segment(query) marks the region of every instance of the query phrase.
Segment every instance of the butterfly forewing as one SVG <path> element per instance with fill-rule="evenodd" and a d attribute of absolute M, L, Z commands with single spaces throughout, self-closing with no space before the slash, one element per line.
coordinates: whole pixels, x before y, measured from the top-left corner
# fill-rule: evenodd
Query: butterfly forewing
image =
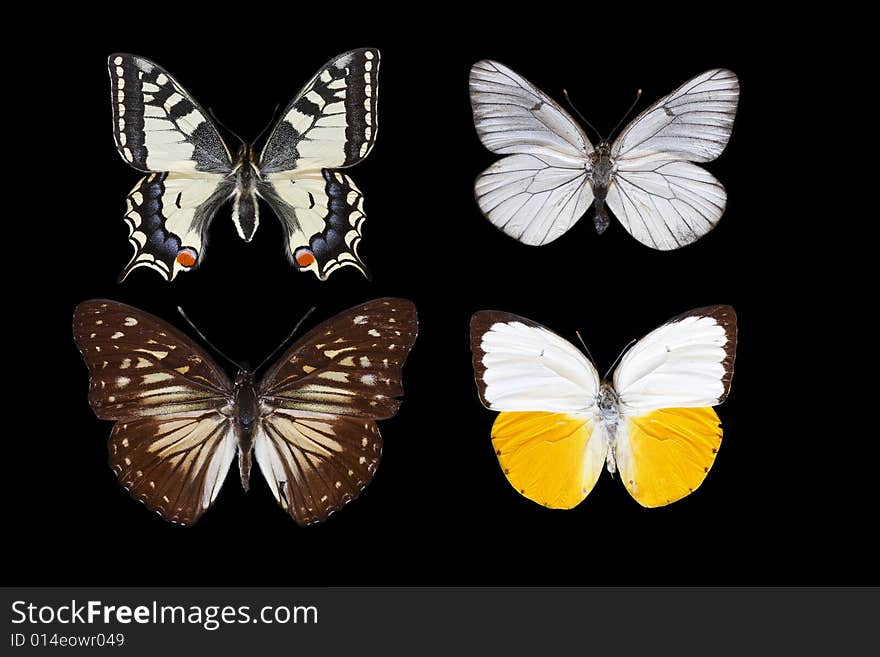
<path fill-rule="evenodd" d="M 129 418 L 146 415 L 224 407 L 231 392 L 231 384 L 227 376 L 202 349 L 186 336 L 163 321 L 135 308 L 107 300 L 93 300 L 79 304 L 74 315 L 74 333 L 76 342 L 89 368 L 90 378 L 90 403 L 99 417 L 106 419 Z"/>
<path fill-rule="evenodd" d="M 348 51 L 328 62 L 305 86 L 287 108 L 268 139 L 260 156 L 260 168 L 263 173 L 317 170 L 352 166 L 367 156 L 375 140 L 377 125 L 378 74 L 380 59 L 379 51 L 371 48 Z"/>
<path fill-rule="evenodd" d="M 260 389 L 263 410 L 255 446 L 256 457 L 262 471 L 280 504 L 301 524 L 319 521 L 356 496 L 372 477 L 381 453 L 381 439 L 375 420 L 392 417 L 401 403 L 395 398 L 402 394 L 401 369 L 417 335 L 418 326 L 414 304 L 405 300 L 388 298 L 376 300 L 348 310 L 315 328 L 295 344 L 261 380 Z"/>
<path fill-rule="evenodd" d="M 214 125 L 192 97 L 165 70 L 146 58 L 118 52 L 107 59 L 111 83 L 111 102 L 113 110 L 114 134 L 118 151 L 125 161 L 135 168 L 147 172 L 174 172 L 198 174 L 225 174 L 231 171 L 232 165 L 229 151 Z"/>

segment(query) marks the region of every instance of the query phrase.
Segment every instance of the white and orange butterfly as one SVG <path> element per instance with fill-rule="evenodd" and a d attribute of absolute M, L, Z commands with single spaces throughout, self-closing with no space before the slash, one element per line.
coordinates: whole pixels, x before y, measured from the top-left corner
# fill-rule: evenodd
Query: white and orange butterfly
<path fill-rule="evenodd" d="M 501 411 L 492 428 L 492 441 L 501 466 L 511 486 L 529 499 L 550 508 L 568 509 L 578 505 L 591 492 L 604 466 L 613 474 L 618 471 L 628 492 L 642 507 L 661 507 L 685 497 L 701 485 L 713 463 L 722 438 L 720 420 L 712 407 L 723 402 L 729 391 L 736 349 L 736 314 L 731 306 L 719 305 L 692 310 L 663 324 L 626 350 L 612 375 L 602 380 L 591 360 L 567 340 L 531 320 L 500 311 L 480 311 L 471 320 L 471 343 L 475 376 L 481 401 L 488 409 Z"/>

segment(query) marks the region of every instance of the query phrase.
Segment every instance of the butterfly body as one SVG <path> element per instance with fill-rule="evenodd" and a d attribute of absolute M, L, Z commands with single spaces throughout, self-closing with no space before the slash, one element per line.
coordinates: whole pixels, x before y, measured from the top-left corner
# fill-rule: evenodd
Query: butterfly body
<path fill-rule="evenodd" d="M 236 375 L 231 401 L 233 426 L 238 447 L 239 461 L 239 471 L 242 484 L 245 491 L 249 490 L 249 484 L 252 461 L 252 454 L 255 436 L 260 420 L 261 408 L 256 381 L 252 373 L 243 369 Z"/>
<path fill-rule="evenodd" d="M 258 188 L 262 178 L 254 150 L 251 146 L 242 145 L 238 154 L 237 160 L 229 177 L 234 177 L 234 188 L 232 192 L 233 202 L 233 220 L 239 235 L 246 242 L 250 242 L 259 224 L 259 211 L 257 202 Z"/>
<path fill-rule="evenodd" d="M 598 234 L 602 234 L 608 227 L 610 223 L 605 205 L 605 201 L 609 188 L 613 181 L 614 165 L 611 156 L 611 148 L 609 144 L 603 141 L 589 157 L 588 174 L 588 179 L 594 195 L 594 225 Z"/>

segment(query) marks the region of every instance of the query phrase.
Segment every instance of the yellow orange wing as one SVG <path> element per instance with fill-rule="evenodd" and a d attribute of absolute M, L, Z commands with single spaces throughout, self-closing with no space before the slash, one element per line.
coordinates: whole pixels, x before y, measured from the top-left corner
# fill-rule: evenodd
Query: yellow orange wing
<path fill-rule="evenodd" d="M 699 487 L 712 466 L 722 439 L 722 430 L 718 416 L 712 407 L 676 408 L 657 409 L 642 415 L 624 418 L 618 428 L 615 454 L 618 468 L 624 484 L 631 495 L 641 505 L 647 507 L 663 506 L 687 496 Z"/>
<path fill-rule="evenodd" d="M 591 419 L 560 413 L 536 412 L 501 412 L 492 428 L 492 441 L 502 469 L 510 484 L 525 497 L 546 507 L 560 509 L 569 509 L 581 502 L 593 488 L 605 463 L 607 444 L 601 428 L 597 429 Z"/>

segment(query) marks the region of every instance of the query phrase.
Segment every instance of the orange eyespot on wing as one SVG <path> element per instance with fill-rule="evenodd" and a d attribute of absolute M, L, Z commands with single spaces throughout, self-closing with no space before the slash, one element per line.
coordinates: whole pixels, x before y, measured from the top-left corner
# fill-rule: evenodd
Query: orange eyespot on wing
<path fill-rule="evenodd" d="M 592 420 L 557 413 L 535 412 L 503 412 L 497 417 L 492 430 L 492 441 L 501 467 L 511 485 L 528 499 L 550 508 L 569 509 L 581 502 L 593 488 L 605 463 L 606 443 L 602 430 L 595 431 Z"/>
<path fill-rule="evenodd" d="M 616 460 L 624 485 L 635 500 L 644 507 L 663 506 L 687 496 L 701 485 L 712 465 L 723 437 L 719 418 L 712 407 L 697 408 L 672 408 L 660 409 L 630 419 L 618 429 Z"/>
<path fill-rule="evenodd" d="M 190 248 L 184 248 L 176 255 L 176 262 L 184 267 L 189 268 L 195 265 L 198 256 L 195 250 Z"/>
<path fill-rule="evenodd" d="M 298 250 L 295 255 L 295 261 L 298 266 L 302 268 L 305 268 L 313 264 L 316 260 L 314 254 L 310 250 L 302 248 Z"/>

